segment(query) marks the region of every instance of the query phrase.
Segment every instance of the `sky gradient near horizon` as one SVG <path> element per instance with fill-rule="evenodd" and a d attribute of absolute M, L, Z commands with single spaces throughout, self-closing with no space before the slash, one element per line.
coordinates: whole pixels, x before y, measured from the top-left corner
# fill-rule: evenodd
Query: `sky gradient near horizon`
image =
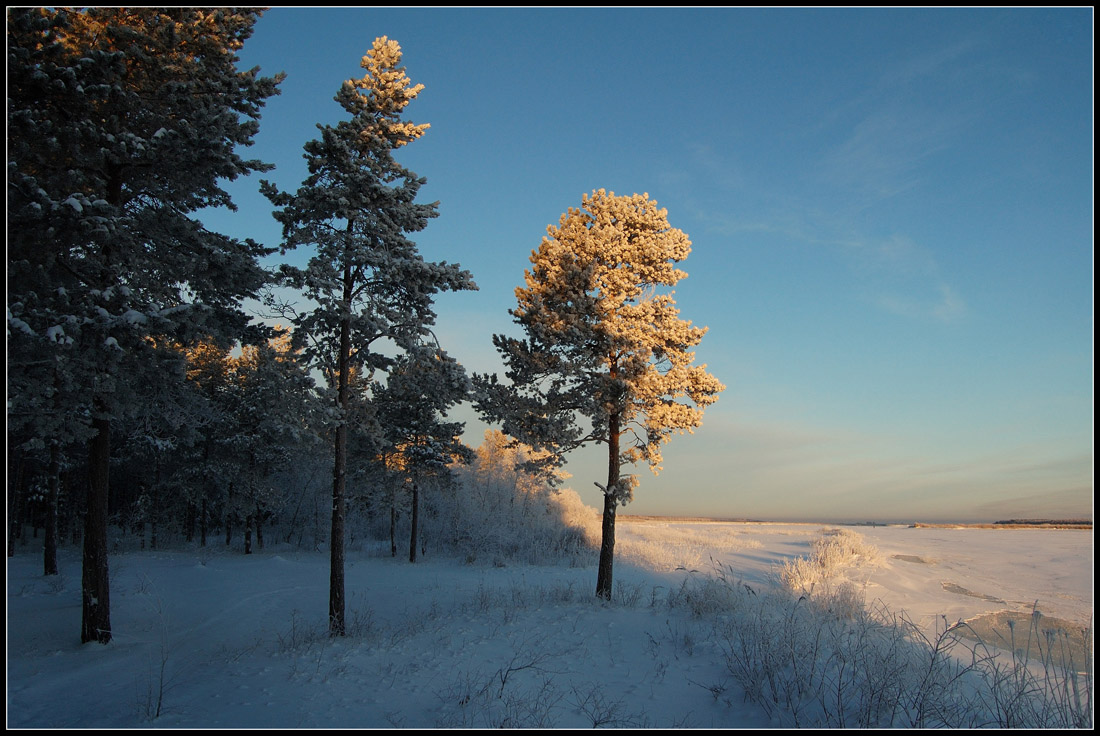
<path fill-rule="evenodd" d="M 481 290 L 440 296 L 437 334 L 444 348 L 473 372 L 503 372 L 490 338 L 495 333 L 520 334 L 507 312 L 546 227 L 593 189 L 650 194 L 694 243 L 675 296 L 683 317 L 710 328 L 696 355 L 727 387 L 694 436 L 672 437 L 660 476 L 638 467 L 641 484 L 625 513 L 797 520 L 993 520 L 1005 518 L 1091 516 L 1093 481 L 1093 13 L 1091 9 L 792 10 L 788 9 L 276 9 L 267 10 L 241 53 L 241 67 L 288 73 L 280 95 L 267 102 L 255 146 L 242 153 L 277 165 L 263 177 L 294 191 L 306 175 L 301 146 L 344 114 L 333 98 L 343 80 L 363 76 L 358 63 L 378 35 L 399 41 L 409 77 L 426 88 L 406 111 L 407 120 L 432 125 L 424 137 L 399 152 L 399 161 L 427 179 L 419 201 L 440 201 L 439 217 L 415 237 L 426 259 L 458 262 L 471 271 Z M 204 215 L 212 229 L 277 247 L 281 233 L 254 176 L 229 185 L 240 212 Z M 594 507 L 606 462 L 595 447 L 569 459 L 570 484 Z M 466 442 L 476 446 L 484 428 L 469 412 Z M 303 264 L 309 254 L 292 251 L 286 260 Z"/>

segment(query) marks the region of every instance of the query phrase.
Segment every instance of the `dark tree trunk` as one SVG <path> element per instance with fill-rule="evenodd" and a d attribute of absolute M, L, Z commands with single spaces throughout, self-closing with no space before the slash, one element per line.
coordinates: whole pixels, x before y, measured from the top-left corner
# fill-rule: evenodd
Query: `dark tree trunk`
<path fill-rule="evenodd" d="M 161 474 L 159 457 L 155 462 L 155 470 L 153 486 L 149 492 L 151 529 L 150 546 L 151 550 L 156 550 L 158 541 L 157 537 L 159 516 L 159 494 L 160 480 Z"/>
<path fill-rule="evenodd" d="M 396 541 L 396 524 L 397 520 L 396 497 L 396 492 L 391 495 L 390 524 L 391 557 L 396 557 L 397 548 Z"/>
<path fill-rule="evenodd" d="M 418 506 L 419 494 L 418 483 L 414 480 L 411 485 L 411 523 L 409 557 L 410 562 L 415 563 L 417 555 L 417 542 L 419 511 Z"/>
<path fill-rule="evenodd" d="M 81 639 L 82 643 L 94 641 L 105 644 L 111 641 L 112 635 L 110 620 L 107 545 L 110 443 L 110 420 L 100 417 L 92 419 L 92 427 L 98 432 L 89 442 L 89 471 L 87 504 L 85 519 L 82 577 L 82 618 Z"/>
<path fill-rule="evenodd" d="M 254 520 L 258 549 L 263 550 L 264 546 L 262 529 L 263 513 L 257 509 L 254 515 Z"/>
<path fill-rule="evenodd" d="M 80 489 L 86 487 L 86 478 L 80 476 L 74 480 L 73 475 L 80 471 L 71 471 L 68 475 L 69 497 L 69 503 L 71 507 L 71 521 L 72 543 L 74 547 L 81 543 L 83 531 L 82 521 L 84 517 L 87 493 L 82 493 Z M 84 466 L 83 472 L 87 472 L 87 466 Z"/>
<path fill-rule="evenodd" d="M 81 637 L 82 643 L 94 641 L 105 644 L 110 642 L 111 638 L 108 556 L 108 528 L 110 493 L 109 473 L 110 453 L 110 421 L 102 397 L 93 397 L 93 415 L 91 426 L 96 433 L 89 441 L 88 479 L 84 529 L 82 572 L 82 620 Z M 118 165 L 108 164 L 107 201 L 116 206 L 122 205 L 122 169 Z M 113 283 L 108 267 L 111 262 L 111 248 L 108 242 L 103 248 L 104 269 L 100 280 L 105 284 Z"/>
<path fill-rule="evenodd" d="M 14 477 L 14 485 L 8 485 L 8 516 L 9 520 L 8 537 L 8 557 L 14 557 L 15 541 L 19 535 L 21 523 L 20 518 L 20 501 L 24 495 L 22 486 L 25 472 L 25 463 L 22 452 L 16 452 L 16 466 Z"/>
<path fill-rule="evenodd" d="M 207 504 L 207 500 L 204 495 L 201 501 L 199 525 L 200 529 L 200 545 L 205 548 L 207 541 L 207 533 L 208 529 L 207 524 L 208 517 Z"/>
<path fill-rule="evenodd" d="M 46 500 L 44 538 L 44 553 L 43 558 L 45 575 L 58 575 L 57 552 L 58 531 L 57 519 L 60 479 L 60 451 L 56 443 L 52 443 L 50 449 L 48 488 L 48 495 Z"/>
<path fill-rule="evenodd" d="M 252 554 L 252 536 L 253 526 L 256 522 L 256 513 L 253 511 L 246 515 L 245 522 L 245 554 Z M 255 469 L 255 454 L 251 450 L 249 454 L 248 475 L 248 480 L 246 488 L 246 498 L 250 500 L 255 498 L 255 490 L 253 484 Z"/>
<path fill-rule="evenodd" d="M 620 419 L 618 414 L 613 414 L 609 420 L 608 447 L 608 478 L 606 487 L 602 520 L 602 538 L 599 562 L 596 596 L 610 601 L 612 594 L 612 584 L 615 538 L 615 524 L 617 503 L 616 490 L 620 473 Z"/>
<path fill-rule="evenodd" d="M 196 506 L 194 502 L 189 500 L 186 507 L 185 530 L 185 539 L 187 543 L 193 542 L 195 529 L 196 515 Z"/>
<path fill-rule="evenodd" d="M 230 483 L 227 490 L 224 519 L 225 517 L 225 544 L 228 548 L 231 544 L 232 516 L 231 507 L 231 503 L 233 488 L 233 484 Z"/>
<path fill-rule="evenodd" d="M 75 541 L 78 532 L 74 531 L 73 517 L 75 512 L 73 500 L 72 481 L 72 470 L 67 470 L 59 473 L 59 478 L 57 518 L 57 531 L 58 547 L 62 544 L 64 539 L 72 537 Z"/>
<path fill-rule="evenodd" d="M 343 296 L 341 306 L 344 311 L 340 325 L 338 365 L 338 402 L 340 415 L 335 434 L 332 511 L 330 542 L 330 600 L 329 604 L 330 636 L 345 636 L 344 536 L 347 447 L 347 429 L 351 356 L 350 314 L 353 284 L 353 274 L 350 257 L 346 257 L 343 275 Z M 353 224 L 349 221 L 348 228 L 349 234 Z"/>

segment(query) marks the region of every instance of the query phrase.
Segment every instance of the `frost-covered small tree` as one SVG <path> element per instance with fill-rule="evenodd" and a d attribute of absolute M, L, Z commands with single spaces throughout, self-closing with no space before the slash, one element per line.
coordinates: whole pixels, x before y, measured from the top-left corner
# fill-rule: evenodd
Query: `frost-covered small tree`
<path fill-rule="evenodd" d="M 233 206 L 220 182 L 272 167 L 237 155 L 236 148 L 252 143 L 262 106 L 280 81 L 237 69 L 237 56 L 260 14 L 252 8 L 14 8 L 8 11 L 8 347 L 18 359 L 9 363 L 11 412 L 28 420 L 38 441 L 48 441 L 57 426 L 79 427 L 65 433 L 88 442 L 88 494 L 84 548 L 82 642 L 111 640 L 107 555 L 107 510 L 112 426 L 128 401 L 140 401 L 145 374 L 159 369 L 150 338 L 185 341 L 198 330 L 227 335 L 241 334 L 249 320 L 239 306 L 241 297 L 254 296 L 269 279 L 255 259 L 267 251 L 254 242 L 236 240 L 207 230 L 193 215 L 205 206 Z"/>
<path fill-rule="evenodd" d="M 400 350 L 412 349 L 434 323 L 433 298 L 437 291 L 476 288 L 469 273 L 455 264 L 426 262 L 406 234 L 422 230 L 437 213 L 437 203 L 419 205 L 414 201 L 424 181 L 395 161 L 393 151 L 419 138 L 429 126 L 403 121 L 400 115 L 424 87 L 412 84 L 401 64 L 401 49 L 396 42 L 381 36 L 362 59 L 365 77 L 344 82 L 335 99 L 351 117 L 333 126 L 318 126 L 322 137 L 304 145 L 310 174 L 295 194 L 284 193 L 265 181 L 264 192 L 279 209 L 274 215 L 283 225 L 283 250 L 305 245 L 316 250 L 305 269 L 283 267 L 289 283 L 303 290 L 313 306 L 294 315 L 295 333 L 308 358 L 329 378 L 335 412 L 329 630 L 333 636 L 345 633 L 344 562 L 344 534 L 348 417 L 351 400 L 350 381 L 354 371 L 367 379 L 392 365 L 394 345 Z"/>
<path fill-rule="evenodd" d="M 185 521 L 185 531 L 188 541 L 192 540 L 197 521 L 201 547 L 206 547 L 210 522 L 221 498 L 224 481 L 231 459 L 230 440 L 237 428 L 232 409 L 231 379 L 232 357 L 230 348 L 208 337 L 194 342 L 185 348 L 187 386 L 196 394 L 204 409 L 204 423 L 200 438 L 190 447 L 183 459 L 181 472 L 186 489 L 187 517 Z"/>
<path fill-rule="evenodd" d="M 570 208 L 531 254 L 532 269 L 525 271 L 525 285 L 516 289 L 518 306 L 510 312 L 528 335 L 524 341 L 497 334 L 493 341 L 506 363 L 508 383 L 500 383 L 496 376 L 477 376 L 478 408 L 487 421 L 502 423 L 504 432 L 539 450 L 549 450 L 552 463 L 561 464 L 565 452 L 591 442 L 608 446 L 608 472 L 605 484 L 596 483 L 604 495 L 601 549 L 596 594 L 607 599 L 611 597 L 616 507 L 630 502 L 637 477 L 622 473 L 622 466 L 645 460 L 655 474 L 661 469 L 661 447 L 673 433 L 690 432 L 701 424 L 703 408 L 714 402 L 724 386 L 701 366 L 693 365 L 693 351 L 707 330 L 680 319 L 669 289 L 687 275 L 674 265 L 688 257 L 691 243 L 685 233 L 668 225 L 667 213 L 646 195 L 616 196 L 601 189 L 583 197 L 581 208 Z"/>
<path fill-rule="evenodd" d="M 376 418 L 388 445 L 384 451 L 390 471 L 399 474 L 402 481 L 409 489 L 411 518 L 409 549 L 409 562 L 416 562 L 420 511 L 419 494 L 422 482 L 427 478 L 449 475 L 449 465 L 457 461 L 468 462 L 474 453 L 459 440 L 465 423 L 446 421 L 446 412 L 469 397 L 470 382 L 462 366 L 442 351 L 422 348 L 404 355 L 391 370 L 385 385 L 376 384 L 373 392 Z"/>
<path fill-rule="evenodd" d="M 229 388 L 235 431 L 227 440 L 231 450 L 232 482 L 239 489 L 235 499 L 245 520 L 245 553 L 251 553 L 251 534 L 254 529 L 262 545 L 261 523 L 280 501 L 281 490 L 271 482 L 274 475 L 288 466 L 294 450 L 308 430 L 306 422 L 311 409 L 313 381 L 306 372 L 291 344 L 289 332 L 281 331 L 269 341 L 243 346 L 241 356 L 231 359 L 231 382 Z"/>

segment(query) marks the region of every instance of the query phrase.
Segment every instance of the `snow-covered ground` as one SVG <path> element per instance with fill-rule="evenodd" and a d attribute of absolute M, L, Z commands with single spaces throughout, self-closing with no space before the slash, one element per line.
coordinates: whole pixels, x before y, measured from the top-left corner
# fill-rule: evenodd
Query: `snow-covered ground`
<path fill-rule="evenodd" d="M 1093 543 L 1091 531 L 1042 529 L 1002 529 L 887 526 L 846 527 L 879 549 L 877 557 L 868 563 L 843 570 L 841 575 L 861 587 L 868 602 L 880 599 L 893 611 L 906 611 L 914 621 L 932 629 L 945 617 L 952 623 L 1003 609 L 1030 613 L 1035 605 L 1043 614 L 1088 625 L 1093 611 Z M 656 568 L 710 570 L 714 561 L 727 564 L 750 584 L 770 582 L 775 564 L 808 553 L 810 545 L 830 525 L 765 523 L 687 523 L 654 521 L 620 524 L 625 553 Z"/>
<path fill-rule="evenodd" d="M 347 582 L 349 636 L 333 641 L 326 634 L 328 555 L 272 548 L 249 556 L 214 549 L 119 553 L 111 558 L 111 604 L 114 639 L 109 645 L 80 645 L 80 551 L 63 547 L 60 576 L 43 577 L 40 549 L 21 545 L 7 564 L 7 725 L 12 728 L 173 727 L 197 728 L 412 727 L 770 727 L 789 722 L 744 695 L 728 661 L 730 639 L 715 635 L 732 614 L 701 615 L 700 605 L 684 605 L 685 590 L 719 571 L 756 591 L 772 586 L 782 562 L 807 555 L 825 527 L 819 524 L 693 523 L 665 521 L 621 522 L 619 526 L 614 603 L 594 601 L 594 569 L 517 565 L 491 566 L 429 557 L 414 564 L 379 551 L 349 551 Z M 880 601 L 932 633 L 953 622 L 1007 609 L 1030 614 L 1035 605 L 1045 615 L 1089 627 L 1093 608 L 1093 533 L 1081 531 L 908 528 L 854 528 L 879 553 L 837 573 L 858 585 L 867 602 Z"/>

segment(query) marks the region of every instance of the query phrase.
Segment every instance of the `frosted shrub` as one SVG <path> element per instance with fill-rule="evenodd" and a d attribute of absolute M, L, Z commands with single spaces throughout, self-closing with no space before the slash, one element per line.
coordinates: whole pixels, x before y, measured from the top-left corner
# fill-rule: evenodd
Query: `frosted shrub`
<path fill-rule="evenodd" d="M 471 465 L 457 469 L 457 483 L 451 492 L 427 494 L 423 526 L 424 538 L 467 561 L 505 565 L 509 563 L 587 565 L 595 563 L 600 536 L 598 512 L 583 503 L 577 493 L 570 489 L 554 489 L 544 480 L 522 470 L 522 464 L 530 453 L 522 448 L 509 447 L 502 434 L 490 431 Z"/>
<path fill-rule="evenodd" d="M 1084 661 L 1075 661 L 1068 635 L 1043 628 L 1040 614 L 1032 617 L 1030 632 L 1013 632 L 1012 652 L 1000 652 L 983 644 L 969 645 L 962 636 L 968 625 L 944 621 L 936 634 L 929 636 L 903 614 L 892 613 L 880 603 L 866 606 L 857 587 L 845 582 L 809 597 L 787 588 L 760 591 L 745 584 L 727 567 L 717 567 L 711 576 L 689 576 L 680 590 L 669 596 L 669 605 L 712 620 L 715 640 L 724 657 L 727 670 L 751 701 L 760 705 L 777 725 L 792 727 L 871 728 L 882 727 L 927 728 L 1023 727 L 1032 728 L 1091 728 L 1093 723 L 1091 629 L 1087 633 Z"/>
<path fill-rule="evenodd" d="M 729 569 L 715 566 L 716 574 L 712 576 L 687 576 L 679 588 L 670 590 L 668 597 L 668 605 L 672 608 L 685 608 L 696 618 L 719 615 L 724 616 L 740 612 L 751 595 L 755 597 L 755 591 L 742 581 L 726 575 Z"/>
<path fill-rule="evenodd" d="M 849 530 L 839 529 L 828 529 L 813 543 L 810 558 L 801 557 L 785 562 L 778 572 L 778 576 L 784 587 L 794 592 L 808 595 L 821 585 L 828 592 L 831 581 L 844 569 L 859 564 L 873 563 L 878 557 L 878 548 L 864 540 L 862 536 Z"/>
<path fill-rule="evenodd" d="M 713 586 L 724 587 L 728 608 L 714 616 L 715 636 L 729 672 L 751 700 L 759 704 L 777 724 L 790 727 L 930 727 L 982 725 L 983 718 L 963 690 L 953 690 L 962 675 L 975 678 L 961 662 L 948 654 L 957 640 L 947 636 L 926 647 L 910 639 L 911 627 L 882 608 L 865 610 L 854 586 L 841 586 L 831 594 L 811 600 L 784 590 L 757 591 L 727 575 L 702 584 L 698 592 L 681 596 L 696 611 L 698 595 L 713 603 L 723 598 Z"/>

